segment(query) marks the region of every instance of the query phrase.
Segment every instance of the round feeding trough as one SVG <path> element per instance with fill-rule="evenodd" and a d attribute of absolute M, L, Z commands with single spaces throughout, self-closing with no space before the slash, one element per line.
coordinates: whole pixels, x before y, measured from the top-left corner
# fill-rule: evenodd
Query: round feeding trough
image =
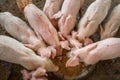
<path fill-rule="evenodd" d="M 59 71 L 53 73 L 54 75 L 63 80 L 72 80 L 76 79 L 74 80 L 82 78 L 86 76 L 91 72 L 92 72 L 95 66 L 95 65 L 90 66 L 86 66 L 82 63 L 81 63 L 78 65 L 74 67 L 65 67 L 66 61 L 67 63 L 68 58 L 64 53 L 62 56 L 62 60 L 57 59 L 57 58 L 52 60 L 54 64 L 58 65 L 59 67 Z"/>

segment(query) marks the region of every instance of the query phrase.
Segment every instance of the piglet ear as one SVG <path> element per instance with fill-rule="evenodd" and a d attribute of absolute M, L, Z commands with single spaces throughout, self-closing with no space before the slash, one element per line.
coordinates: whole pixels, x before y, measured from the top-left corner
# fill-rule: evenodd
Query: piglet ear
<path fill-rule="evenodd" d="M 104 29 L 102 25 L 100 25 L 100 36 L 103 34 L 105 30 Z"/>
<path fill-rule="evenodd" d="M 113 31 L 111 32 L 110 37 L 111 37 L 115 36 L 117 32 L 119 29 L 119 27 L 117 28 Z"/>
<path fill-rule="evenodd" d="M 52 19 L 58 20 L 59 19 L 62 17 L 62 12 L 60 10 L 59 12 L 53 15 Z"/>
<path fill-rule="evenodd" d="M 35 46 L 34 46 L 30 44 L 24 44 L 24 46 L 29 48 L 33 50 L 35 50 Z"/>
<path fill-rule="evenodd" d="M 73 67 L 79 65 L 79 58 L 77 57 L 72 57 L 74 58 L 70 58 L 66 63 L 66 67 Z"/>
<path fill-rule="evenodd" d="M 87 47 L 87 50 L 88 52 L 96 48 L 97 47 L 97 43 L 92 43 L 94 44 L 91 44 L 85 47 Z"/>
<path fill-rule="evenodd" d="M 71 49 L 69 45 L 69 43 L 66 39 L 65 41 L 60 41 L 60 44 L 63 49 L 70 50 Z"/>
<path fill-rule="evenodd" d="M 90 44 L 93 43 L 93 40 L 87 37 L 84 39 L 84 44 L 85 46 Z"/>

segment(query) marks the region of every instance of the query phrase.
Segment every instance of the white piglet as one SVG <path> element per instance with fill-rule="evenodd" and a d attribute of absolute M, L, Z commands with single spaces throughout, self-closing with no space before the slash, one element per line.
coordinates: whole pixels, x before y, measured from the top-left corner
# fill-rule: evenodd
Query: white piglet
<path fill-rule="evenodd" d="M 101 25 L 101 23 L 105 18 L 108 13 L 109 10 L 111 5 L 111 0 L 97 0 L 93 2 L 88 8 L 86 12 L 82 18 L 79 22 L 78 27 L 78 32 L 77 30 L 78 33 L 77 38 L 78 40 L 83 42 L 87 40 L 84 39 L 90 40 L 88 38 L 95 33 L 99 26 L 100 23 Z"/>
<path fill-rule="evenodd" d="M 0 38 L 0 60 L 2 60 L 13 63 L 19 64 L 28 69 L 29 70 L 33 70 L 39 67 L 42 67 L 48 71 L 57 71 L 58 69 L 58 67 L 54 65 L 50 59 L 41 57 L 35 54 L 34 51 L 26 47 L 20 42 L 12 38 L 5 36 L 1 35 Z"/>
<path fill-rule="evenodd" d="M 100 29 L 101 27 L 101 34 L 100 32 L 101 40 L 104 39 L 115 36 L 115 35 L 119 29 L 120 25 L 120 4 L 116 6 L 112 11 L 109 17 L 108 18 L 107 22 L 103 25 L 103 28 L 101 25 Z"/>
<path fill-rule="evenodd" d="M 67 68 L 69 66 L 75 66 L 79 64 L 79 62 L 83 62 L 88 65 L 93 64 L 95 64 L 100 61 L 104 60 L 113 59 L 119 57 L 120 57 L 120 49 L 119 51 L 120 45 L 120 38 L 107 38 L 109 39 L 102 40 L 95 43 L 89 45 L 82 48 L 78 49 L 75 50 L 70 52 L 70 55 L 69 53 L 70 58 L 67 62 L 66 64 Z"/>
<path fill-rule="evenodd" d="M 41 38 L 38 39 L 35 34 L 31 29 L 24 21 L 8 12 L 1 12 L 0 15 L 0 23 L 5 29 L 9 34 L 18 40 L 22 42 L 28 47 L 38 52 L 39 55 L 46 57 L 50 57 L 50 56 L 52 53 L 52 47 L 47 47 L 46 45 Z"/>

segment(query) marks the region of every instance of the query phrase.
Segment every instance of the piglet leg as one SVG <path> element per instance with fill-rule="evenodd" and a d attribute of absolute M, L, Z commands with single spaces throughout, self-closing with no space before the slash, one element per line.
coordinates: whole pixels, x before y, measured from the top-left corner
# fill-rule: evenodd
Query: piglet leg
<path fill-rule="evenodd" d="M 40 67 L 38 69 L 30 72 L 26 70 L 22 70 L 21 72 L 23 76 L 23 80 L 46 80 L 48 79 L 44 76 L 47 76 L 46 71 L 46 70 Z"/>
<path fill-rule="evenodd" d="M 41 57 L 54 58 L 55 58 L 56 54 L 56 49 L 53 49 L 55 48 L 51 46 L 51 47 L 44 48 L 40 48 L 37 53 L 40 55 L 41 55 Z"/>
<path fill-rule="evenodd" d="M 80 40 L 77 40 L 77 32 L 73 31 L 72 30 L 72 34 L 71 32 L 72 36 L 70 36 L 67 38 L 69 42 L 71 47 L 76 48 L 80 48 L 84 45 L 78 41 Z"/>
<path fill-rule="evenodd" d="M 69 42 L 66 40 L 64 41 L 59 42 L 61 43 L 61 47 L 64 49 L 69 50 L 71 49 L 69 45 Z"/>

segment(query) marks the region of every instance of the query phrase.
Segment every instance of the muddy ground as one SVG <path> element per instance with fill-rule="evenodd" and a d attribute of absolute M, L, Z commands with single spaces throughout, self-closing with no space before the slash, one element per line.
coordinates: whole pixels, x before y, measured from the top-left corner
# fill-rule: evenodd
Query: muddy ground
<path fill-rule="evenodd" d="M 120 58 L 116 58 L 118 59 L 104 61 L 97 63 L 95 68 L 94 71 L 87 76 L 82 79 L 79 80 L 120 80 Z M 22 79 L 21 75 L 20 70 L 24 69 L 19 65 L 13 64 L 1 61 L 0 62 L 0 80 L 22 80 Z M 24 20 L 26 19 L 24 18 L 22 13 L 19 10 L 15 2 L 15 0 L 0 0 L 0 12 L 7 11 L 8 11 L 21 18 Z M 33 0 L 34 4 L 38 6 L 41 10 L 42 8 L 45 0 Z M 83 15 L 85 11 L 89 4 L 95 0 L 86 0 L 85 3 L 84 7 L 83 8 Z M 120 0 L 112 0 L 112 6 L 110 10 L 111 11 L 114 6 L 120 3 Z M 4 29 L 0 26 L 0 35 L 9 35 Z M 97 40 L 99 39 L 99 37 L 97 33 L 94 35 L 94 39 Z M 120 29 L 119 31 L 116 36 L 116 37 L 120 37 Z M 52 75 L 49 80 L 57 80 L 59 79 L 54 79 Z"/>

